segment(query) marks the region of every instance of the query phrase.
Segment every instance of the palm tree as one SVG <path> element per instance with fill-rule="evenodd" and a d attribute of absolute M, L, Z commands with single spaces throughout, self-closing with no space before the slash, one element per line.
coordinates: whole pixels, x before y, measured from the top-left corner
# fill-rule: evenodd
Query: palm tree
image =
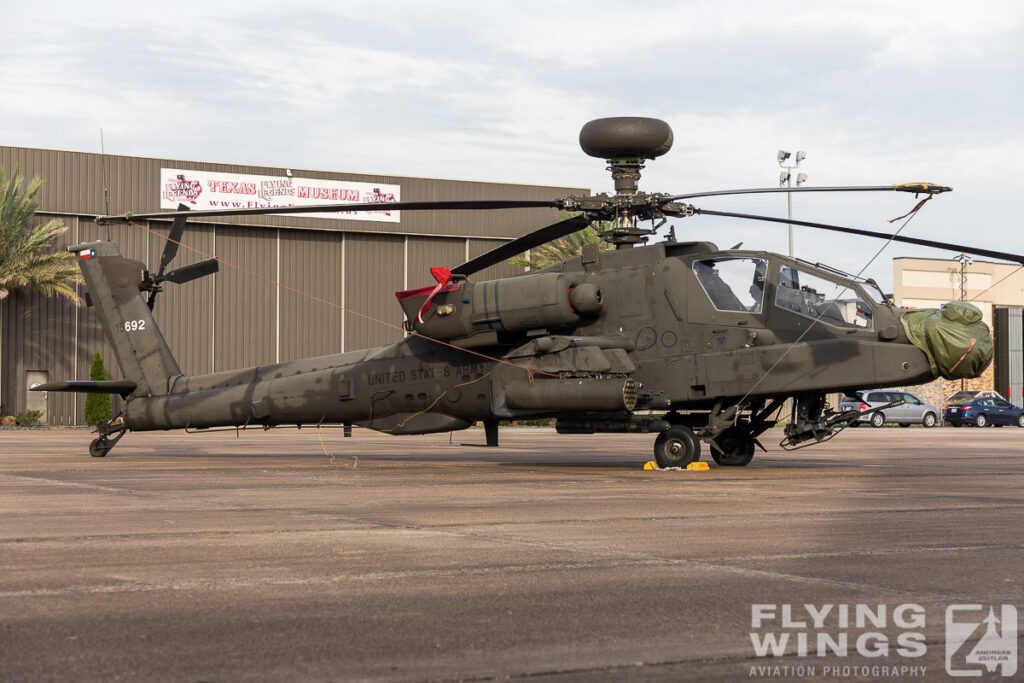
<path fill-rule="evenodd" d="M 585 244 L 597 244 L 598 250 L 607 250 L 612 246 L 602 239 L 601 234 L 613 227 L 611 221 L 598 221 L 579 231 L 548 243 L 529 252 L 529 258 L 518 256 L 509 260 L 510 265 L 529 268 L 531 270 L 538 270 L 580 254 Z"/>
<path fill-rule="evenodd" d="M 33 227 L 29 225 L 40 204 L 35 199 L 44 182 L 40 177 L 33 178 L 22 193 L 23 179 L 16 173 L 8 180 L 0 168 L 0 301 L 13 291 L 34 290 L 48 296 L 61 296 L 77 304 L 81 302 L 75 286 L 83 280 L 74 255 L 63 251 L 47 253 L 47 248 L 67 230 L 59 218 Z"/>

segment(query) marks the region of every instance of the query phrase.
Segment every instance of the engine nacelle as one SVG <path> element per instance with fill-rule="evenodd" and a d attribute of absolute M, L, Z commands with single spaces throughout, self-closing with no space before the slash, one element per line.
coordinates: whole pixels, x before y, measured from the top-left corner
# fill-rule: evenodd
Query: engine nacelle
<path fill-rule="evenodd" d="M 434 295 L 425 312 L 424 307 L 435 286 L 396 293 L 407 317 L 407 327 L 429 337 L 442 340 L 454 340 L 485 332 L 493 332 L 500 335 L 512 335 L 530 332 L 545 333 L 573 327 L 583 318 L 599 315 L 603 307 L 603 296 L 598 286 L 588 283 L 577 284 L 577 276 L 560 273 L 538 273 L 477 283 L 461 282 L 449 283 Z"/>

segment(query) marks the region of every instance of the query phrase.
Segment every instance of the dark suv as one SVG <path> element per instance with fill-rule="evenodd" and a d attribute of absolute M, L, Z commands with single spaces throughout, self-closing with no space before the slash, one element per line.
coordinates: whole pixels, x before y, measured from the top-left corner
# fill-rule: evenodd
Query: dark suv
<path fill-rule="evenodd" d="M 902 391 L 887 390 L 883 391 L 862 391 L 852 394 L 844 395 L 840 403 L 840 412 L 855 410 L 864 413 L 851 426 L 858 426 L 858 422 L 867 422 L 874 427 L 880 427 L 887 423 L 896 423 L 903 427 L 908 427 L 913 424 L 920 424 L 926 427 L 933 427 L 938 423 L 939 411 L 935 406 L 924 403 L 914 395 Z M 874 408 L 878 408 L 899 400 L 906 401 L 903 405 L 872 412 L 864 412 Z"/>
<path fill-rule="evenodd" d="M 1011 424 L 1024 428 L 1024 410 L 999 397 L 991 396 L 975 397 L 967 396 L 960 399 L 952 398 L 944 413 L 944 420 L 952 426 L 959 427 L 965 424 L 983 427 L 990 425 L 999 426 Z"/>

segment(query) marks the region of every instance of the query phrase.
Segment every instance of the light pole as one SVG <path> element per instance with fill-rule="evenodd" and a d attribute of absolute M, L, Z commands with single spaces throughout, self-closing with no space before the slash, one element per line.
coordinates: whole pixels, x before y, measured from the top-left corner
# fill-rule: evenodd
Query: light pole
<path fill-rule="evenodd" d="M 960 263 L 960 301 L 964 301 L 966 293 L 966 275 L 965 271 L 966 267 L 973 264 L 973 258 L 965 254 L 961 254 L 953 258 Z"/>
<path fill-rule="evenodd" d="M 963 253 L 953 258 L 960 263 L 960 301 L 964 301 L 966 294 L 966 267 L 973 264 L 973 258 Z M 961 391 L 965 390 L 965 380 L 961 378 Z"/>
<path fill-rule="evenodd" d="M 797 151 L 793 165 L 787 165 L 786 162 L 792 155 L 789 151 L 779 150 L 777 156 L 777 160 L 782 170 L 779 176 L 780 186 L 792 187 L 792 171 L 798 168 L 801 161 L 805 160 L 807 153 L 804 151 Z M 788 226 L 789 238 L 789 256 L 794 257 L 793 227 L 790 223 Z M 788 219 L 792 221 L 792 193 L 787 191 Z M 796 178 L 797 187 L 801 186 L 808 178 L 807 174 L 803 173 L 799 173 Z"/>

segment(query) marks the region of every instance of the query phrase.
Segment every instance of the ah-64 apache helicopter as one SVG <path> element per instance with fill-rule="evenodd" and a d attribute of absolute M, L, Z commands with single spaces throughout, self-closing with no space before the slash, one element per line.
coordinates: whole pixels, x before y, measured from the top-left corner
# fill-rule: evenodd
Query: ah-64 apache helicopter
<path fill-rule="evenodd" d="M 901 309 L 873 283 L 825 266 L 762 251 L 724 250 L 707 241 L 666 241 L 642 247 L 654 230 L 639 227 L 640 221 L 710 215 L 780 222 L 1024 262 L 1024 256 L 818 223 L 699 209 L 684 201 L 705 196 L 798 191 L 899 191 L 932 196 L 951 188 L 925 183 L 886 186 L 767 188 L 670 195 L 641 192 L 637 186 L 644 163 L 669 151 L 673 137 L 668 123 L 654 119 L 624 117 L 589 121 L 579 135 L 584 152 L 608 161 L 616 192 L 543 201 L 403 201 L 387 205 L 394 210 L 503 210 L 547 206 L 577 214 L 529 233 L 458 266 L 432 269 L 437 285 L 397 293 L 409 334 L 389 346 L 206 375 L 183 376 L 150 313 L 164 282 L 182 283 L 218 271 L 216 258 L 165 272 L 178 250 L 187 217 L 381 210 L 380 203 L 168 212 L 100 217 L 98 223 L 127 219 L 174 219 L 168 242 L 155 275 L 140 261 L 124 258 L 114 243 L 99 241 L 75 246 L 90 298 L 114 347 L 124 380 L 53 382 L 36 390 L 116 393 L 125 398 L 121 414 L 100 429 L 89 451 L 103 457 L 127 431 L 294 425 L 355 424 L 397 436 L 459 430 L 482 420 L 488 445 L 497 445 L 498 420 L 556 418 L 559 432 L 656 432 L 654 451 L 659 466 L 683 466 L 699 458 L 705 441 L 718 465 L 746 465 L 786 399 L 794 399 L 781 446 L 788 449 L 828 440 L 858 415 L 834 412 L 826 405 L 826 392 L 928 382 L 935 377 L 976 377 L 991 361 L 991 339 L 977 309 L 967 304 L 923 313 Z M 595 221 L 613 222 L 603 237 L 617 248 L 603 252 L 589 244 L 579 255 L 543 269 L 492 281 L 472 282 L 473 273 L 582 229 Z"/>

